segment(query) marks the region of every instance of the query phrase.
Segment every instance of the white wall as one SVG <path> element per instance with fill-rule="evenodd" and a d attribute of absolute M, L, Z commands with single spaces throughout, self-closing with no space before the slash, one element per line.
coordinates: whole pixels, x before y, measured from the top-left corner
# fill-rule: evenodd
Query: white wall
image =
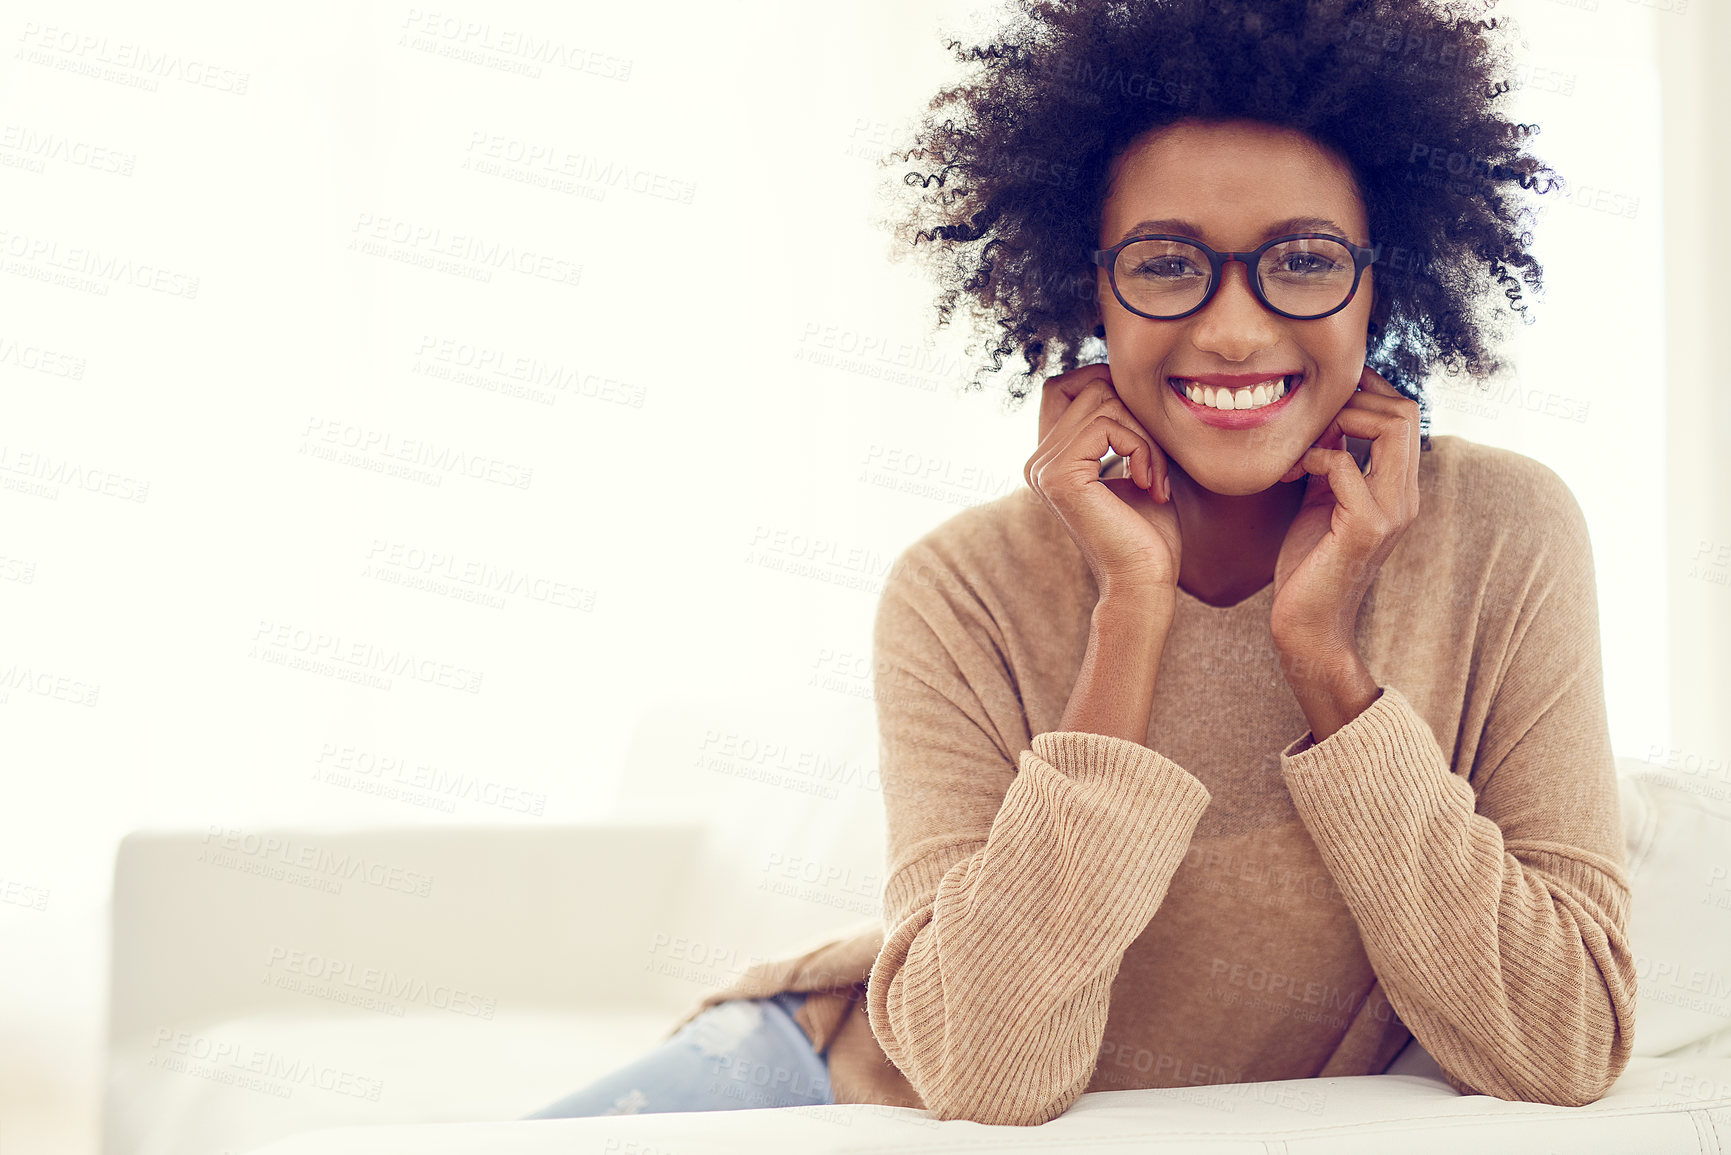
<path fill-rule="evenodd" d="M 1666 304 L 1661 346 L 1667 359 L 1668 566 L 1671 607 L 1673 736 L 1663 755 L 1668 763 L 1725 776 L 1731 766 L 1731 711 L 1726 708 L 1731 671 L 1731 459 L 1725 448 L 1731 441 L 1731 369 L 1723 348 L 1731 302 L 1723 258 L 1731 233 L 1725 210 L 1731 175 L 1731 86 L 1722 63 L 1731 49 L 1731 20 L 1722 4 L 1701 3 L 1657 23 L 1660 68 L 1665 79 L 1661 132 L 1666 161 L 1664 173 Z"/>
<path fill-rule="evenodd" d="M 0 819 L 0 1151 L 94 1148 L 109 864 L 116 839 L 138 826 L 551 821 L 599 816 L 612 806 L 632 724 L 652 698 L 737 694 L 849 704 L 869 726 L 868 631 L 883 570 L 906 542 L 959 509 L 1019 486 L 1036 407 L 1005 415 L 996 395 L 956 393 L 965 373 L 956 340 L 931 336 L 929 287 L 886 259 L 875 159 L 951 66 L 937 29 L 959 29 L 963 4 L 442 5 L 430 26 L 408 5 L 314 3 L 291 9 L 74 1 L 13 10 L 0 155 L 0 517 L 0 757 L 8 795 Z M 1537 80 L 1521 94 L 1547 158 L 1593 193 L 1554 208 L 1539 237 L 1552 285 L 1538 324 L 1520 335 L 1518 378 L 1487 401 L 1440 393 L 1436 429 L 1513 447 L 1553 466 L 1581 498 L 1595 536 L 1612 728 L 1620 754 L 1723 740 L 1670 713 L 1672 683 L 1698 675 L 1670 655 L 1721 652 L 1668 614 L 1686 541 L 1713 535 L 1709 512 L 1667 524 L 1666 424 L 1699 427 L 1666 408 L 1664 296 L 1634 300 L 1628 286 L 1663 280 L 1666 208 L 1656 123 L 1679 133 L 1701 110 L 1662 102 L 1658 53 L 1706 22 L 1699 0 L 1680 16 L 1642 0 L 1521 3 Z M 353 677 L 367 656 L 418 663 L 374 686 L 287 665 L 321 636 Z M 329 780 L 367 757 L 400 761 L 369 781 L 446 773 L 407 801 Z M 577 67 L 511 73 L 511 36 L 559 41 Z M 418 480 L 381 471 L 422 451 L 458 450 L 482 477 L 429 466 Z M 562 379 L 538 398 L 510 395 L 514 367 Z M 490 602 L 460 596 L 501 573 L 527 581 Z M 1691 683 L 1698 705 L 1725 690 L 1722 653 L 1706 687 Z M 593 176 L 611 164 L 643 178 L 643 192 Z M 1725 620 L 1725 585 L 1688 586 Z M 318 455 L 370 437 L 375 448 L 339 462 Z M 518 179 L 570 165 L 564 189 Z M 489 350 L 494 368 L 464 368 L 472 350 Z M 675 268 L 652 254 L 678 237 Z"/>

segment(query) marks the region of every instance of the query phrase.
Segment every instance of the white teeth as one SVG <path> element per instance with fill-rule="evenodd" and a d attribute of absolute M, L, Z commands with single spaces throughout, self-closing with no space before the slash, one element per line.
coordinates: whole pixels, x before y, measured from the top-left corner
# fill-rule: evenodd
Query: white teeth
<path fill-rule="evenodd" d="M 1201 385 L 1187 379 L 1181 379 L 1185 394 L 1189 400 L 1199 405 L 1225 410 L 1259 408 L 1279 400 L 1288 390 L 1285 378 L 1272 378 L 1254 386 L 1237 390 Z"/>

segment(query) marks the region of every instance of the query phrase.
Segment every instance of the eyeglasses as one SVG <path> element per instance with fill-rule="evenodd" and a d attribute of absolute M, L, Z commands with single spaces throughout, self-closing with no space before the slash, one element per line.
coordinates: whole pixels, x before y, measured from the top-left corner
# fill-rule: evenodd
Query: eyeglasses
<path fill-rule="evenodd" d="M 1355 294 L 1365 267 L 1376 260 L 1382 246 L 1360 247 L 1340 237 L 1321 233 L 1302 233 L 1273 238 L 1252 251 L 1220 253 L 1195 238 L 1157 233 L 1127 238 L 1111 248 L 1092 252 L 1092 262 L 1107 269 L 1115 296 L 1127 310 L 1148 319 L 1171 320 L 1189 316 L 1206 306 L 1220 286 L 1225 263 L 1239 260 L 1251 271 L 1250 283 L 1258 300 L 1273 313 L 1292 319 L 1321 319 L 1346 307 Z"/>

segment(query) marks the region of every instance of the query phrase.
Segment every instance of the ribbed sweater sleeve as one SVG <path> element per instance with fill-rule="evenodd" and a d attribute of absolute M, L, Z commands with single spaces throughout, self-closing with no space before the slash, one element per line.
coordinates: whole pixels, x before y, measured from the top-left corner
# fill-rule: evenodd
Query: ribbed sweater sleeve
<path fill-rule="evenodd" d="M 887 582 L 874 632 L 883 790 L 890 859 L 885 898 L 885 940 L 867 987 L 869 1022 L 877 1041 L 937 1118 L 1032 1126 L 1060 1115 L 1082 1094 L 1092 1076 L 1108 1017 L 1110 989 L 1126 950 L 1156 913 L 1211 795 L 1202 783 L 1164 756 L 1125 739 L 1084 732 L 1052 731 L 1031 736 L 990 615 L 955 572 L 934 560 L 924 571 L 940 580 Z"/>
<path fill-rule="evenodd" d="M 1344 896 L 1389 1002 L 1459 1092 L 1575 1107 L 1599 1100 L 1627 1065 L 1632 1052 L 1637 983 L 1627 926 L 1630 902 L 1616 780 L 1603 693 L 1593 564 L 1583 517 L 1559 480 L 1530 523 L 1549 527 L 1535 551 L 1505 544 L 1512 559 L 1501 578 L 1483 587 L 1474 658 L 1489 697 L 1469 779 L 1452 771 L 1435 734 L 1405 695 L 1387 683 L 1373 705 L 1318 745 L 1308 733 L 1281 752 L 1282 773 L 1296 807 Z"/>

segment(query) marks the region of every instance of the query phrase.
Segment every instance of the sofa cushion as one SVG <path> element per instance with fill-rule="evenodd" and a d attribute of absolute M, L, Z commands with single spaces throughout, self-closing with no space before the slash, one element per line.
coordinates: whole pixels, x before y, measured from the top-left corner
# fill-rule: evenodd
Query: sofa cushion
<path fill-rule="evenodd" d="M 665 1033 L 669 1017 L 665 1012 L 562 1012 L 510 1011 L 488 1020 L 456 1014 L 381 1015 L 360 1013 L 305 1016 L 262 1014 L 191 1030 L 166 1030 L 116 1046 L 110 1053 L 105 1101 L 104 1150 L 132 1155 L 227 1155 L 308 1130 L 342 1125 L 517 1120 L 656 1046 Z"/>
<path fill-rule="evenodd" d="M 341 1128 L 280 1141 L 247 1155 L 567 1155 L 571 1152 L 702 1153 L 709 1155 L 845 1151 L 862 1155 L 1026 1150 L 1044 1155 L 1103 1155 L 1114 1152 L 1167 1155 L 1455 1155 L 1531 1155 L 1565 1151 L 1573 1155 L 1685 1155 L 1731 1149 L 1731 1059 L 1636 1059 L 1608 1096 L 1590 1105 L 1573 1108 L 1461 1095 L 1429 1078 L 1384 1075 L 1084 1094 L 1066 1113 L 1038 1127 L 989 1127 L 961 1120 L 940 1123 L 919 1110 L 856 1105 L 624 1116 L 453 1126 Z"/>

